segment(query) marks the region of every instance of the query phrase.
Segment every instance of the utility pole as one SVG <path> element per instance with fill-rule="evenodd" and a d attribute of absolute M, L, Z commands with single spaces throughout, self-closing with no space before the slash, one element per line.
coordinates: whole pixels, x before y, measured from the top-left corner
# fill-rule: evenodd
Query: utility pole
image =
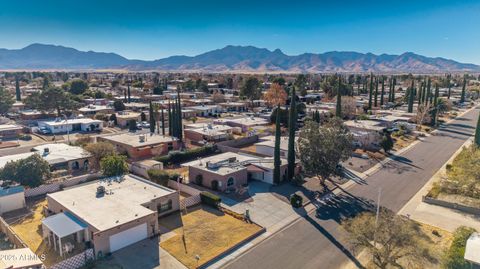
<path fill-rule="evenodd" d="M 381 190 L 381 186 L 378 191 L 377 207 L 376 212 L 375 224 L 374 235 L 374 247 L 376 250 L 376 232 L 378 224 L 378 221 L 380 212 L 380 208 Z M 373 259 L 375 259 L 375 256 L 373 256 Z M 375 255 L 374 252 L 373 255 Z"/>

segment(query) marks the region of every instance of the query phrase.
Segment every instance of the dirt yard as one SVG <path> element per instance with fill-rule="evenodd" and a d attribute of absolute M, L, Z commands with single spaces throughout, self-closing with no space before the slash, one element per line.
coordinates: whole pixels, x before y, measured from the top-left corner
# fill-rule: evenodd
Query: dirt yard
<path fill-rule="evenodd" d="M 241 220 L 235 218 L 220 211 L 207 206 L 198 206 L 190 209 L 186 215 L 181 215 L 178 213 L 160 219 L 160 225 L 165 227 L 174 232 L 174 236 L 163 242 L 159 245 L 182 263 L 189 268 L 194 268 L 209 261 L 248 237 L 261 230 L 261 227 L 254 224 L 248 224 Z M 195 258 L 198 254 L 199 259 L 198 264 Z M 181 238 L 184 234 L 185 241 Z"/>

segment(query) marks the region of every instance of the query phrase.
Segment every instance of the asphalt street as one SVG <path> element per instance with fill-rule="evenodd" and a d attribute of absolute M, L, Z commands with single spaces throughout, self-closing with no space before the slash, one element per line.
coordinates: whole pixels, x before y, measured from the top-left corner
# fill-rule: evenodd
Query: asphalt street
<path fill-rule="evenodd" d="M 410 200 L 434 174 L 474 132 L 479 112 L 478 108 L 465 114 L 461 117 L 439 128 L 436 134 L 428 137 L 399 156 L 393 156 L 394 160 L 389 162 L 381 169 L 366 179 L 349 187 L 319 206 L 319 210 L 308 215 L 249 250 L 231 263 L 227 264 L 225 268 L 233 269 L 254 268 L 271 269 L 288 268 L 341 268 L 349 259 L 358 264 L 346 241 L 345 233 L 340 226 L 341 219 L 357 213 L 361 210 L 374 206 L 381 188 L 381 195 L 380 204 L 397 212 Z"/>

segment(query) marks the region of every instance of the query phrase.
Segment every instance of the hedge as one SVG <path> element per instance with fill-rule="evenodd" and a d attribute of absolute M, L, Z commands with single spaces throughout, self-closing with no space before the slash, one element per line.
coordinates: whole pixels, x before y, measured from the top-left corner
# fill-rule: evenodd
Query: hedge
<path fill-rule="evenodd" d="M 221 201 L 221 198 L 218 196 L 212 193 L 205 191 L 204 191 L 200 193 L 201 201 L 203 203 L 214 207 L 218 207 Z"/>
<path fill-rule="evenodd" d="M 166 165 L 175 164 L 177 164 L 188 161 L 207 156 L 212 154 L 216 152 L 217 150 L 216 146 L 212 145 L 207 145 L 207 146 L 191 149 L 184 151 L 171 151 L 168 155 L 157 157 L 156 156 L 155 160 L 161 162 Z"/>
<path fill-rule="evenodd" d="M 164 186 L 168 186 L 168 182 L 169 180 L 173 180 L 175 181 L 178 179 L 179 175 L 178 173 L 171 174 L 163 170 L 157 169 L 151 169 L 147 171 L 149 177 L 151 181 L 161 185 Z"/>

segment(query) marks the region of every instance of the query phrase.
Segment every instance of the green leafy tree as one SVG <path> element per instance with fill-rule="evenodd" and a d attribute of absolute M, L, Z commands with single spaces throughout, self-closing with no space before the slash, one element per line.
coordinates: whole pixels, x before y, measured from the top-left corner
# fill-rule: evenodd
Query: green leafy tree
<path fill-rule="evenodd" d="M 385 132 L 382 137 L 382 139 L 380 143 L 380 145 L 384 150 L 385 152 L 389 152 L 393 147 L 394 146 L 394 142 L 389 132 Z"/>
<path fill-rule="evenodd" d="M 250 77 L 246 79 L 244 83 L 240 89 L 240 96 L 249 100 L 253 103 L 253 100 L 257 100 L 261 98 L 261 92 L 260 83 L 258 79 L 254 77 Z"/>
<path fill-rule="evenodd" d="M 126 109 L 125 105 L 122 101 L 118 100 L 116 100 L 115 102 L 114 100 L 113 106 L 115 111 L 124 111 Z"/>
<path fill-rule="evenodd" d="M 115 176 L 120 176 L 126 174 L 128 171 L 128 166 L 126 161 L 126 157 L 121 155 L 111 155 L 105 157 L 101 159 L 100 164 L 101 170 L 103 174 L 104 175 L 108 177 Z"/>
<path fill-rule="evenodd" d="M 26 158 L 9 162 L 0 170 L 0 179 L 5 180 L 9 180 L 17 182 L 22 185 L 32 187 L 36 187 L 40 185 L 51 176 L 49 163 L 43 159 L 39 154 L 34 154 Z"/>
<path fill-rule="evenodd" d="M 72 80 L 69 84 L 69 92 L 73 94 L 78 95 L 85 93 L 85 92 L 88 88 L 89 87 L 87 82 L 81 79 L 74 79 L 76 80 Z"/>
<path fill-rule="evenodd" d="M 307 95 L 307 76 L 304 74 L 299 74 L 296 79 L 294 83 L 294 87 L 295 86 L 299 89 L 299 93 L 302 97 L 303 96 Z"/>
<path fill-rule="evenodd" d="M 84 146 L 84 149 L 92 155 L 93 162 L 91 164 L 92 168 L 96 169 L 100 168 L 100 163 L 102 159 L 108 156 L 115 155 L 116 151 L 113 145 L 107 142 L 98 142 L 96 143 L 89 143 Z"/>
<path fill-rule="evenodd" d="M 0 87 L 0 114 L 4 114 L 8 112 L 12 106 L 14 102 L 14 99 L 12 94 L 6 90 L 4 88 Z"/>
<path fill-rule="evenodd" d="M 60 117 L 64 112 L 72 110 L 79 107 L 79 103 L 73 99 L 71 95 L 60 88 L 56 87 L 51 87 L 44 90 L 39 94 L 30 96 L 26 98 L 26 103 L 33 108 L 43 111 L 47 111 L 56 110 L 58 116 Z"/>
<path fill-rule="evenodd" d="M 325 181 L 332 175 L 336 173 L 338 164 L 342 161 L 346 160 L 351 156 L 353 149 L 352 141 L 353 137 L 349 130 L 345 127 L 340 119 L 336 118 L 332 118 L 321 125 L 314 121 L 307 121 L 304 127 L 300 131 L 299 137 L 297 143 L 297 152 L 303 167 L 308 174 L 319 177 L 321 184 L 325 186 Z"/>

